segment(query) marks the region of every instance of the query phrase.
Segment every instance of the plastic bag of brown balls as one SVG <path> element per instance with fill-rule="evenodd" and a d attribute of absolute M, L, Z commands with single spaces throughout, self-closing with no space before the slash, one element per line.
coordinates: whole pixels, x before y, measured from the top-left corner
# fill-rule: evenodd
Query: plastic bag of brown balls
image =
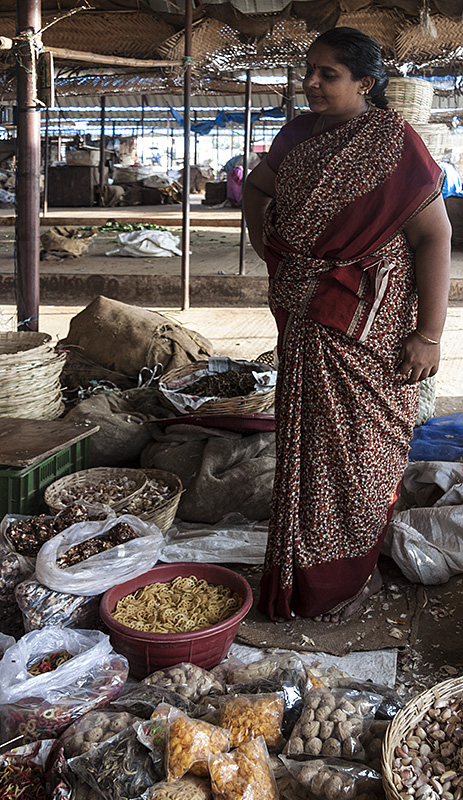
<path fill-rule="evenodd" d="M 382 779 L 380 774 L 371 768 L 359 763 L 351 762 L 341 759 L 311 759 L 307 761 L 298 761 L 280 756 L 288 771 L 299 783 L 313 800 L 367 800 L 379 800 L 384 797 L 382 786 Z"/>

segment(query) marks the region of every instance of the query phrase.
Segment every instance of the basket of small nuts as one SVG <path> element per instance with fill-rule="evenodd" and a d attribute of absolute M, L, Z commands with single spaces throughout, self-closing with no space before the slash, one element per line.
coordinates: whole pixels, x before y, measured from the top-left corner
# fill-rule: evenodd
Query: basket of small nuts
<path fill-rule="evenodd" d="M 84 500 L 90 503 L 100 503 L 109 505 L 114 511 L 118 511 L 132 501 L 144 488 L 147 482 L 147 476 L 143 471 L 134 469 L 103 467 L 79 471 L 61 478 L 49 485 L 45 490 L 44 498 L 52 514 L 56 514 L 70 504 Z"/>
<path fill-rule="evenodd" d="M 155 469 L 142 469 L 147 477 L 147 482 L 141 492 L 134 497 L 127 506 L 117 513 L 127 513 L 137 516 L 141 519 L 155 524 L 164 535 L 171 526 L 178 507 L 183 490 L 183 486 L 179 477 L 173 473 Z"/>
<path fill-rule="evenodd" d="M 397 713 L 388 728 L 383 741 L 382 754 L 383 785 L 387 800 L 399 800 L 412 797 L 424 800 L 460 800 L 463 796 L 463 677 L 450 679 L 430 688 L 416 697 Z"/>

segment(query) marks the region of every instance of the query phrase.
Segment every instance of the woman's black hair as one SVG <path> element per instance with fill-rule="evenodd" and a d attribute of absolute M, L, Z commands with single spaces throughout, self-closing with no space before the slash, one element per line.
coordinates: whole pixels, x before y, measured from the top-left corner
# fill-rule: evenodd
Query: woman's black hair
<path fill-rule="evenodd" d="M 357 29 L 348 27 L 340 27 L 327 30 L 316 39 L 314 44 L 321 43 L 332 48 L 336 51 L 337 60 L 350 70 L 354 79 L 359 80 L 367 76 L 375 78 L 375 84 L 368 94 L 368 97 L 374 105 L 384 109 L 388 107 L 388 101 L 385 92 L 389 81 L 382 58 L 380 46 L 376 40 Z"/>

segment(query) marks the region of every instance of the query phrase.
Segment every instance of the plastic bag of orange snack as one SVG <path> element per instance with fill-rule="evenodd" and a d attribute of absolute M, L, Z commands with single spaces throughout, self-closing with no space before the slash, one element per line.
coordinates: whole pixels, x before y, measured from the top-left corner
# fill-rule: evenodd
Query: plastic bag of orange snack
<path fill-rule="evenodd" d="M 278 792 L 270 765 L 264 738 L 261 736 L 256 739 L 246 742 L 232 752 L 214 755 L 210 755 L 208 763 L 213 793 L 215 800 L 278 800 Z"/>
<path fill-rule="evenodd" d="M 223 752 L 229 751 L 229 731 L 200 720 L 194 720 L 183 714 L 177 717 L 169 724 L 169 714 L 165 753 L 165 768 L 167 781 L 170 782 L 180 778 L 188 771 L 200 776 L 208 776 L 208 755 Z"/>

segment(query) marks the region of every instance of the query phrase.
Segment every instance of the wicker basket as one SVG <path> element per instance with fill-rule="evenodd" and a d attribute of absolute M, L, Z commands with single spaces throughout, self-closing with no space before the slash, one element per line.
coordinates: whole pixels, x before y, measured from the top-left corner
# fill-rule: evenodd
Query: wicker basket
<path fill-rule="evenodd" d="M 133 499 L 129 505 L 124 507 L 123 511 L 118 513 L 128 513 L 136 516 L 145 521 L 154 523 L 159 529 L 163 535 L 168 531 L 174 520 L 183 490 L 183 486 L 179 477 L 173 473 L 161 470 L 153 469 L 142 469 L 147 477 L 147 483 L 143 490 L 137 497 Z M 143 504 L 143 497 L 145 493 L 149 493 L 149 484 L 152 478 L 168 486 L 171 491 L 171 496 L 160 505 L 153 509 L 145 511 L 138 510 L 139 504 Z"/>
<path fill-rule="evenodd" d="M 407 121 L 412 124 L 417 123 L 427 123 L 431 112 L 433 97 L 433 88 L 432 83 L 420 78 L 400 78 L 390 77 L 386 93 L 390 106 L 400 112 Z"/>
<path fill-rule="evenodd" d="M 124 497 L 113 502 L 109 500 L 107 503 L 115 512 L 124 507 L 140 493 L 146 485 L 147 477 L 143 471 L 134 469 L 103 467 L 79 471 L 59 479 L 48 486 L 45 491 L 44 496 L 45 501 L 49 508 L 51 514 L 56 514 L 67 506 L 59 498 L 60 493 L 65 489 L 72 487 L 85 488 L 88 484 L 96 482 L 100 480 L 111 480 L 120 481 L 124 476 L 136 482 L 136 488 Z"/>
<path fill-rule="evenodd" d="M 418 723 L 429 709 L 433 706 L 437 699 L 456 700 L 463 692 L 463 677 L 449 679 L 434 686 L 422 693 L 412 700 L 402 709 L 397 714 L 387 728 L 382 747 L 382 766 L 383 786 L 387 800 L 402 800 L 401 795 L 394 785 L 392 768 L 395 750 L 407 737 L 408 732 Z"/>
<path fill-rule="evenodd" d="M 265 410 L 273 404 L 275 397 L 275 388 L 271 387 L 268 391 L 260 393 L 252 392 L 247 395 L 229 398 L 207 400 L 197 408 L 186 408 L 185 413 L 204 414 L 232 414 L 257 413 Z M 161 383 L 167 388 L 172 388 L 180 379 L 187 378 L 184 384 L 193 382 L 203 370 L 208 369 L 209 361 L 199 361 L 194 364 L 190 364 L 167 372 L 163 377 Z M 162 391 L 158 388 L 158 398 L 162 405 L 178 414 L 179 412 Z M 247 362 L 254 364 L 258 362 Z"/>
<path fill-rule="evenodd" d="M 0 416 L 36 419 L 54 419 L 60 416 L 64 408 L 60 379 L 66 360 L 65 354 L 57 354 L 50 343 L 51 339 L 49 334 L 34 332 L 0 332 Z"/>
<path fill-rule="evenodd" d="M 446 124 L 431 123 L 427 124 L 412 123 L 412 128 L 420 135 L 428 149 L 432 157 L 436 160 L 440 160 L 448 148 L 449 138 L 449 130 Z"/>

